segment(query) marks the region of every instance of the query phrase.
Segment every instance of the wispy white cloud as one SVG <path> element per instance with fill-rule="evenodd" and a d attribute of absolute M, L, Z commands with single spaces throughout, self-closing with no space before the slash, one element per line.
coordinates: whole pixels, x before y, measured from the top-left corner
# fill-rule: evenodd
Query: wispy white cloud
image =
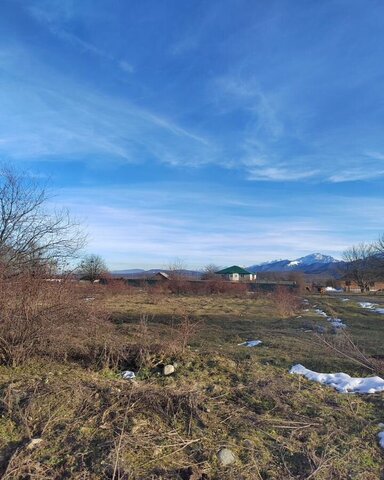
<path fill-rule="evenodd" d="M 64 45 L 64 52 L 78 55 L 92 66 L 108 65 L 116 77 L 124 79 L 124 88 L 114 90 L 114 79 L 108 78 L 103 89 L 103 79 L 94 83 L 85 75 L 83 79 L 47 66 L 26 43 L 10 48 L 0 51 L 0 66 L 5 74 L 0 97 L 4 121 L 0 121 L 0 153 L 13 158 L 72 159 L 76 157 L 108 157 L 110 162 L 150 162 L 154 160 L 175 167 L 194 167 L 209 164 L 240 171 L 243 179 L 267 182 L 328 182 L 335 183 L 377 179 L 384 175 L 381 165 L 383 159 L 381 139 L 367 127 L 362 135 L 354 119 L 355 90 L 370 84 L 370 70 L 358 70 L 345 81 L 346 75 L 337 65 L 344 59 L 335 53 L 334 45 L 341 45 L 349 28 L 345 24 L 341 30 L 332 21 L 321 41 L 317 39 L 309 50 L 296 51 L 296 35 L 308 33 L 305 23 L 291 26 L 287 20 L 291 14 L 280 8 L 255 8 L 249 13 L 261 23 L 239 16 L 244 28 L 234 30 L 226 16 L 238 14 L 235 2 L 225 1 L 225 14 L 214 6 L 207 6 L 199 17 L 187 16 L 188 9 L 175 12 L 182 25 L 174 29 L 158 51 L 165 58 L 157 59 L 148 54 L 149 65 L 156 66 L 152 76 L 140 71 L 140 61 L 136 62 L 116 46 L 113 28 L 121 25 L 115 17 L 106 36 L 101 36 L 97 25 L 108 25 L 112 9 L 102 2 L 66 0 L 19 0 L 19 5 L 30 15 L 38 29 L 51 34 L 55 44 Z M 311 7 L 300 13 L 300 18 L 312 18 L 315 11 L 325 16 L 330 7 Z M 380 102 L 368 102 L 362 113 L 373 111 L 380 119 Z M 162 98 L 153 77 L 158 79 L 166 98 Z M 287 46 L 277 41 L 282 30 Z M 228 32 L 224 35 L 221 29 L 222 19 Z M 153 11 L 153 22 L 159 17 Z M 369 89 L 361 92 L 364 99 Z M 148 58 L 145 51 L 141 58 Z"/>
<path fill-rule="evenodd" d="M 384 200 L 379 198 L 360 197 L 355 199 L 339 196 L 314 195 L 309 204 L 299 192 L 292 198 L 269 198 L 264 202 L 242 194 L 229 192 L 223 202 L 211 192 L 200 192 L 188 185 L 172 191 L 171 199 L 168 192 L 173 188 L 165 184 L 161 188 L 137 187 L 129 191 L 117 187 L 112 192 L 107 189 L 94 189 L 62 190 L 59 200 L 78 216 L 84 219 L 89 226 L 90 239 L 89 250 L 104 255 L 112 268 L 135 267 L 161 267 L 177 256 L 185 259 L 189 266 L 197 267 L 204 263 L 214 262 L 221 265 L 237 263 L 245 265 L 278 258 L 293 258 L 318 251 L 340 257 L 343 250 L 361 240 L 374 240 L 380 232 L 381 225 L 379 212 L 384 208 Z M 358 232 L 353 230 L 353 221 L 361 226 Z M 236 205 L 236 209 L 231 209 L 231 205 Z"/>
<path fill-rule="evenodd" d="M 26 10 L 30 13 L 33 18 L 50 31 L 50 33 L 59 39 L 84 53 L 88 53 L 95 56 L 113 63 L 123 72 L 132 74 L 136 71 L 131 63 L 124 59 L 119 59 L 110 52 L 79 36 L 69 29 L 72 20 L 76 19 L 80 16 L 84 20 L 88 20 L 89 10 L 84 17 L 83 10 L 80 4 L 71 0 L 51 1 L 39 0 L 26 6 Z"/>
<path fill-rule="evenodd" d="M 269 181 L 297 181 L 313 177 L 319 172 L 317 170 L 307 171 L 297 171 L 293 170 L 289 167 L 267 167 L 265 168 L 250 169 L 248 179 L 250 180 Z"/>
<path fill-rule="evenodd" d="M 378 179 L 384 175 L 384 169 L 379 170 L 374 167 L 372 170 L 362 167 L 364 168 L 347 169 L 340 172 L 336 174 L 330 175 L 329 179 L 331 182 L 338 183 L 347 182 L 362 181 L 374 179 Z"/>
<path fill-rule="evenodd" d="M 48 160 L 61 156 L 70 160 L 77 156 L 88 157 L 98 155 L 107 155 L 114 161 L 142 162 L 154 159 L 160 162 L 178 165 L 199 164 L 211 161 L 216 152 L 216 147 L 205 137 L 181 126 L 165 116 L 137 105 L 124 98 L 111 96 L 75 83 L 40 64 L 33 58 L 28 50 L 18 47 L 17 56 L 11 55 L 14 49 L 1 49 L 3 70 L 10 80 L 3 79 L 0 97 L 2 112 L 0 119 L 0 152 L 11 158 Z M 32 61 L 34 66 L 30 75 L 26 76 L 20 66 L 20 61 L 29 66 Z"/>
<path fill-rule="evenodd" d="M 135 69 L 133 65 L 128 62 L 124 60 L 120 60 L 119 63 L 120 68 L 125 72 L 131 74 L 135 72 Z"/>

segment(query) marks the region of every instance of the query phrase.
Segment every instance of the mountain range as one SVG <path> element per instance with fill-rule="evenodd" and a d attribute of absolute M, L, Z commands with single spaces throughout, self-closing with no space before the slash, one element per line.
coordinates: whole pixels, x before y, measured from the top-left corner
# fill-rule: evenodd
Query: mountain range
<path fill-rule="evenodd" d="M 322 253 L 315 253 L 292 260 L 284 259 L 271 261 L 253 265 L 246 268 L 253 273 L 260 272 L 302 272 L 308 274 L 313 274 L 336 273 L 338 268 L 343 262 L 340 261 L 331 256 L 320 254 Z"/>

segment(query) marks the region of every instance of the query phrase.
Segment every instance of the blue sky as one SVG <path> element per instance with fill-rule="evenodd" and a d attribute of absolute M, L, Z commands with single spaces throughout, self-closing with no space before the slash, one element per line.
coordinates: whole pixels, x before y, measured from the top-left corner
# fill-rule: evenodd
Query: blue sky
<path fill-rule="evenodd" d="M 89 233 L 88 251 L 101 254 L 112 268 L 165 266 L 178 256 L 191 268 L 209 263 L 246 265 L 276 258 L 293 258 L 317 251 L 338 257 L 349 244 L 376 239 L 383 232 L 384 126 L 384 7 L 383 1 L 332 0 L 214 0 L 210 1 L 146 0 L 2 0 L 0 20 L 0 160 L 51 184 L 57 204 L 68 206 L 74 215 L 83 220 Z"/>

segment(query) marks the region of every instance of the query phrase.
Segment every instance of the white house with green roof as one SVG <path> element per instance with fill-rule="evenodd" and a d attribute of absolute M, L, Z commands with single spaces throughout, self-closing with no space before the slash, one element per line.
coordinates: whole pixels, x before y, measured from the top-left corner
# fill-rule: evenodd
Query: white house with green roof
<path fill-rule="evenodd" d="M 256 281 L 256 274 L 248 271 L 243 268 L 239 266 L 233 265 L 235 266 L 228 267 L 219 271 L 215 272 L 215 274 L 221 276 L 223 279 L 235 282 L 248 281 Z"/>

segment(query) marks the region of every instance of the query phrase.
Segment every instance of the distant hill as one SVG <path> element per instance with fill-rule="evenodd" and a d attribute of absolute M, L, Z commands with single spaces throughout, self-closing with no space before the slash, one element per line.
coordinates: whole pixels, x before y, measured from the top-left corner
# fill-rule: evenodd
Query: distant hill
<path fill-rule="evenodd" d="M 281 260 L 276 260 L 253 265 L 246 268 L 253 273 L 266 272 L 302 272 L 308 274 L 328 274 L 333 275 L 337 274 L 339 268 L 344 262 L 338 260 L 331 256 L 320 254 L 322 253 L 315 253 L 292 260 L 285 259 Z"/>
<path fill-rule="evenodd" d="M 135 274 L 147 272 L 143 269 L 127 269 L 125 270 L 117 270 L 110 272 L 115 275 Z"/>

